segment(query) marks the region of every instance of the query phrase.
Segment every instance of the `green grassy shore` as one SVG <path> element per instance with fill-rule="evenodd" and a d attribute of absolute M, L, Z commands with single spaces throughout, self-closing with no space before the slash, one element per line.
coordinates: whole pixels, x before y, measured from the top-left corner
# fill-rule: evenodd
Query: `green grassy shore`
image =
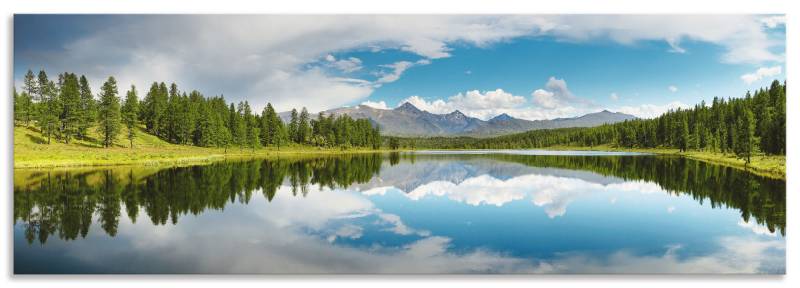
<path fill-rule="evenodd" d="M 364 153 L 377 152 L 370 149 L 328 149 L 306 146 L 294 146 L 277 148 L 241 149 L 237 147 L 221 148 L 207 148 L 184 145 L 171 144 L 139 129 L 133 143 L 134 148 L 130 149 L 130 142 L 121 136 L 114 147 L 102 148 L 98 141 L 90 134 L 88 140 L 73 140 L 69 145 L 51 138 L 51 144 L 47 145 L 47 139 L 41 137 L 40 133 L 33 128 L 23 127 L 14 127 L 14 168 L 35 168 L 101 166 L 139 165 L 152 166 L 171 166 L 200 164 L 227 159 L 258 158 L 281 156 L 305 156 L 331 154 Z"/>
<path fill-rule="evenodd" d="M 560 146 L 546 148 L 549 150 L 574 150 L 597 151 L 641 152 L 665 155 L 678 155 L 689 158 L 707 162 L 749 171 L 762 176 L 779 179 L 785 179 L 786 175 L 785 168 L 785 156 L 767 155 L 760 154 L 751 157 L 751 163 L 747 164 L 745 160 L 738 158 L 733 154 L 729 153 L 714 153 L 706 151 L 691 151 L 681 152 L 677 149 L 653 148 L 639 149 L 641 148 L 625 148 L 603 145 L 604 146 L 586 147 Z"/>
<path fill-rule="evenodd" d="M 135 149 L 130 149 L 128 140 L 120 138 L 116 147 L 100 148 L 99 142 L 90 137 L 88 140 L 76 140 L 69 144 L 52 140 L 50 145 L 42 145 L 47 142 L 34 128 L 14 127 L 14 168 L 31 168 L 128 165 L 169 166 L 200 164 L 227 159 L 256 158 L 283 156 L 293 156 L 297 157 L 314 155 L 360 153 L 385 152 L 390 150 L 352 149 L 327 149 L 305 146 L 293 146 L 277 148 L 248 149 L 232 148 L 206 148 L 171 144 L 138 129 L 133 145 Z M 678 155 L 699 160 L 746 170 L 767 177 L 785 179 L 785 156 L 773 156 L 757 155 L 751 158 L 751 163 L 747 164 L 733 155 L 698 151 L 681 152 L 676 149 L 632 149 L 609 146 L 583 147 L 558 146 L 545 148 L 549 150 L 583 150 L 644 152 L 669 155 Z"/>

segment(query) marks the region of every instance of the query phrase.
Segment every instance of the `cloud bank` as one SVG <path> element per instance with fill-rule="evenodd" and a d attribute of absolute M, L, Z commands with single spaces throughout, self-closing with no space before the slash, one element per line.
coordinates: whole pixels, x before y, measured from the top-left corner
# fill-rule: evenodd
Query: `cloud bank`
<path fill-rule="evenodd" d="M 767 78 L 773 77 L 782 74 L 782 66 L 774 66 L 772 67 L 762 67 L 758 69 L 754 72 L 745 74 L 740 77 L 742 81 L 749 85 L 762 79 Z"/>
<path fill-rule="evenodd" d="M 784 56 L 771 50 L 779 44 L 769 38 L 765 29 L 783 25 L 785 18 L 744 15 L 651 15 L 641 16 L 597 15 L 451 16 L 445 15 L 415 16 L 393 15 L 369 16 L 288 15 L 251 16 L 243 15 L 148 15 L 144 16 L 114 16 L 113 21 L 107 20 L 97 30 L 68 39 L 57 47 L 45 47 L 36 51 L 16 51 L 15 64 L 55 71 L 74 71 L 87 74 L 96 89 L 108 75 L 116 75 L 122 88 L 134 83 L 142 88 L 153 81 L 175 81 L 182 89 L 197 89 L 209 96 L 223 94 L 231 101 L 249 100 L 256 109 L 271 101 L 280 111 L 303 105 L 314 111 L 365 101 L 381 85 L 398 81 L 407 69 L 451 56 L 453 42 L 481 48 L 519 37 L 549 36 L 561 41 L 584 42 L 595 40 L 608 40 L 624 45 L 632 45 L 642 41 L 663 41 L 669 44 L 671 52 L 685 53 L 688 49 L 680 45 L 688 40 L 718 44 L 724 51 L 719 61 L 730 63 L 759 63 L 783 60 Z M 379 64 L 374 78 L 351 78 L 340 75 L 368 70 L 361 59 L 353 57 L 337 59 L 334 54 L 358 49 L 373 51 L 392 49 L 408 52 L 420 58 Z M 534 97 L 541 108 L 558 110 L 561 94 L 548 85 Z M 555 113 L 529 112 L 528 118 L 562 115 L 569 111 Z"/>

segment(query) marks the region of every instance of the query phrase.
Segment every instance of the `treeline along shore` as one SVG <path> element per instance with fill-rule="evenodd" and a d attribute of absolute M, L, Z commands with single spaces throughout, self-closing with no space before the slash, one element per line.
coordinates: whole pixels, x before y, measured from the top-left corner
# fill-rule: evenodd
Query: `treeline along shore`
<path fill-rule="evenodd" d="M 310 115 L 306 109 L 293 109 L 288 124 L 282 121 L 270 103 L 259 113 L 254 112 L 248 102 L 227 103 L 223 95 L 207 97 L 195 90 L 188 92 L 179 90 L 176 84 L 153 83 L 142 100 L 134 85 L 121 97 L 115 77 L 109 77 L 103 84 L 96 98 L 86 77 L 67 72 L 58 75 L 57 80 L 50 80 L 46 72 L 41 70 L 36 76 L 30 69 L 25 76 L 21 93 L 14 89 L 15 151 L 15 167 L 126 164 L 145 162 L 171 162 L 177 159 L 207 159 L 223 154 L 239 155 L 281 149 L 296 152 L 327 150 L 337 151 L 341 150 L 354 151 L 380 149 L 382 142 L 380 130 L 367 119 L 354 119 L 346 115 Z M 229 148 L 239 148 L 229 153 Z"/>
<path fill-rule="evenodd" d="M 86 77 L 67 72 L 60 74 L 52 81 L 44 70 L 36 74 L 29 70 L 24 77 L 21 92 L 14 88 L 15 154 L 15 168 L 36 167 L 141 164 L 168 164 L 210 161 L 218 158 L 280 154 L 369 152 L 383 150 L 446 149 L 575 149 L 648 151 L 658 153 L 676 153 L 699 159 L 747 169 L 777 177 L 785 177 L 786 129 L 786 84 L 775 80 L 771 85 L 735 98 L 715 97 L 711 104 L 702 102 L 689 109 L 675 109 L 653 119 L 638 119 L 587 128 L 546 129 L 488 138 L 453 137 L 403 138 L 381 135 L 380 128 L 367 119 L 354 119 L 347 115 L 311 115 L 305 108 L 292 110 L 289 122 L 285 124 L 269 102 L 260 113 L 254 112 L 248 102 L 228 103 L 222 95 L 207 97 L 197 91 L 180 91 L 176 84 L 153 82 L 142 99 L 133 85 L 121 96 L 114 77 L 108 77 L 95 97 Z"/>
<path fill-rule="evenodd" d="M 703 101 L 692 108 L 672 110 L 656 118 L 628 120 L 622 122 L 586 128 L 570 128 L 538 130 L 490 138 L 476 138 L 464 137 L 404 138 L 399 141 L 399 147 L 418 149 L 583 149 L 641 151 L 660 153 L 676 153 L 691 157 L 749 169 L 779 177 L 785 176 L 786 130 L 786 83 L 774 80 L 769 87 L 759 89 L 753 92 L 747 91 L 744 97 L 727 99 L 716 96 L 710 104 Z"/>
<path fill-rule="evenodd" d="M 111 147 L 117 144 L 121 133 L 129 142 L 129 147 L 134 149 L 135 127 L 144 125 L 145 131 L 167 142 L 174 144 L 224 148 L 230 146 L 244 147 L 252 149 L 272 146 L 277 147 L 294 144 L 328 147 L 334 146 L 379 148 L 381 142 L 380 133 L 367 119 L 353 119 L 346 115 L 338 116 L 320 114 L 313 120 L 305 107 L 299 112 L 294 108 L 291 113 L 291 121 L 285 125 L 269 102 L 260 114 L 253 112 L 248 101 L 227 104 L 223 96 L 206 97 L 196 90 L 189 92 L 179 90 L 176 84 L 152 83 L 145 97 L 140 102 L 138 90 L 132 85 L 122 100 L 119 94 L 115 77 L 109 77 L 102 86 L 96 101 L 86 78 L 69 72 L 59 74 L 56 82 L 49 80 L 45 71 L 40 71 L 36 77 L 30 69 L 24 77 L 24 85 L 22 93 L 15 92 L 15 122 L 25 126 L 34 125 L 49 144 L 54 140 L 69 144 L 72 139 L 87 139 L 90 134 L 90 128 L 95 128 L 103 147 Z"/>

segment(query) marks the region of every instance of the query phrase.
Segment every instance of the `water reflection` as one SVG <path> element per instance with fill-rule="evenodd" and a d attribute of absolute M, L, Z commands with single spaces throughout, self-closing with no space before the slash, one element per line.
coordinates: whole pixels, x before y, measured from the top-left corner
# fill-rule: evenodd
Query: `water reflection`
<path fill-rule="evenodd" d="M 147 167 L 50 171 L 16 170 L 14 200 L 15 238 L 39 246 L 15 247 L 15 265 L 18 273 L 57 272 L 60 268 L 33 263 L 55 250 L 70 256 L 77 272 L 211 272 L 215 273 L 260 272 L 380 272 L 466 273 L 475 272 L 534 273 L 671 272 L 784 272 L 785 182 L 764 178 L 728 168 L 676 157 L 630 156 L 579 157 L 575 156 L 369 154 L 316 158 L 220 162 L 204 166 L 182 167 L 159 170 Z M 650 215 L 649 205 L 661 205 L 662 213 L 695 213 L 679 220 Z M 618 232 L 637 231 L 643 241 L 628 240 Z M 109 258 L 112 254 L 127 260 L 125 266 Z M 490 237 L 503 234 L 514 243 Z M 733 220 L 722 211 L 737 211 Z M 613 210 L 597 204 L 600 197 Z M 656 231 L 666 227 L 680 230 Z M 537 234 L 533 228 L 549 232 Z"/>

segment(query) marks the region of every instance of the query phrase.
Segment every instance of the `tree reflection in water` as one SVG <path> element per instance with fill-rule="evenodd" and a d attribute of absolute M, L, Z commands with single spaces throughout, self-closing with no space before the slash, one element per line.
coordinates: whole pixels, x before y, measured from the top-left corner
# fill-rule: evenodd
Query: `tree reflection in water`
<path fill-rule="evenodd" d="M 122 211 L 135 223 L 142 211 L 154 225 L 177 224 L 180 217 L 187 214 L 198 215 L 207 210 L 223 210 L 227 204 L 236 201 L 247 204 L 252 198 L 254 191 L 259 191 L 271 202 L 282 185 L 290 186 L 294 198 L 307 195 L 309 185 L 317 185 L 321 188 L 346 188 L 357 183 L 366 183 L 379 174 L 382 168 L 394 166 L 403 161 L 409 162 L 478 159 L 503 163 L 511 162 L 533 167 L 544 167 L 586 171 L 622 179 L 653 182 L 671 193 L 691 195 L 697 202 L 709 201 L 712 207 L 731 207 L 739 210 L 744 221 L 748 222 L 753 219 L 773 232 L 778 231 L 785 236 L 785 181 L 766 178 L 731 168 L 678 157 L 634 156 L 542 156 L 520 155 L 415 155 L 392 153 L 333 156 L 306 159 L 279 159 L 217 162 L 209 165 L 160 169 L 142 167 L 58 170 L 15 170 L 14 203 L 14 219 L 24 225 L 25 237 L 29 243 L 37 242 L 44 244 L 52 234 L 66 241 L 86 237 L 94 220 L 110 236 L 116 236 Z M 388 158 L 388 166 L 382 166 L 384 158 Z"/>

